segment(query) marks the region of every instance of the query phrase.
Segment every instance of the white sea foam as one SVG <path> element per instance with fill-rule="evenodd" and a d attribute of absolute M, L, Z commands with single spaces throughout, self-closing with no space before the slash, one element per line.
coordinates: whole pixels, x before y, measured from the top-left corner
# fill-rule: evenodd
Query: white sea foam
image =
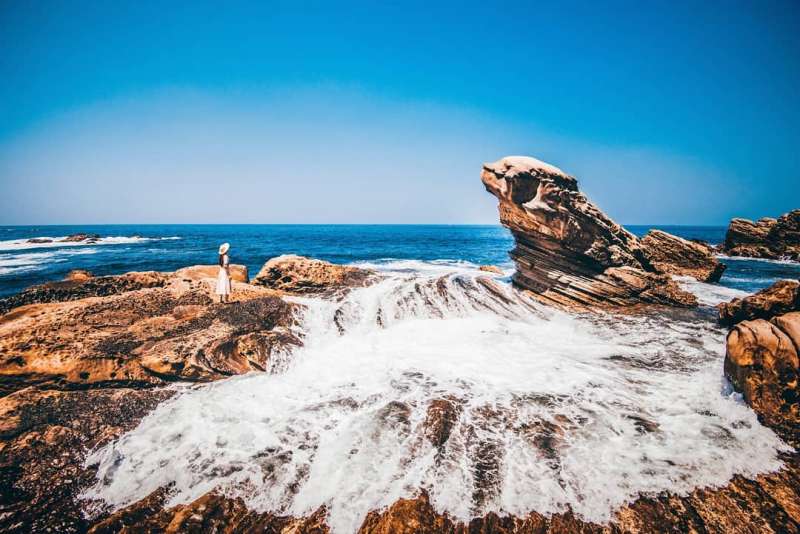
<path fill-rule="evenodd" d="M 723 302 L 728 302 L 735 298 L 741 298 L 751 294 L 745 291 L 727 287 L 720 285 L 701 282 L 690 276 L 672 276 L 683 289 L 692 293 L 697 297 L 698 301 L 701 305 L 714 306 Z"/>
<path fill-rule="evenodd" d="M 735 473 L 750 475 L 779 468 L 777 451 L 786 448 L 730 391 L 721 374 L 724 332 L 707 322 L 673 321 L 663 317 L 578 317 L 543 309 L 502 283 L 485 283 L 464 274 L 437 276 L 393 275 L 373 286 L 353 291 L 340 302 L 298 298 L 309 307 L 304 317 L 305 342 L 279 374 L 251 374 L 184 391 L 163 404 L 119 440 L 91 453 L 86 464 L 98 464 L 98 483 L 83 495 L 97 506 L 122 507 L 174 482 L 169 505 L 188 502 L 213 489 L 242 498 L 252 509 L 303 516 L 326 504 L 333 533 L 354 533 L 369 510 L 383 507 L 422 488 L 429 490 L 434 507 L 463 520 L 490 511 L 523 515 L 532 510 L 547 514 L 570 508 L 586 520 L 607 521 L 617 507 L 643 493 L 687 492 L 696 487 L 723 484 Z M 459 405 L 460 414 L 444 447 L 439 451 L 423 435 L 429 401 L 447 398 Z"/>
<path fill-rule="evenodd" d="M 428 276 L 433 275 L 461 274 L 474 275 L 481 274 L 489 277 L 493 274 L 479 271 L 480 265 L 464 260 L 450 260 L 442 259 L 427 261 L 412 259 L 404 259 L 387 258 L 373 261 L 361 261 L 350 263 L 354 266 L 390 274 L 407 274 L 411 273 Z M 510 263 L 500 266 L 506 276 L 510 276 L 514 271 L 514 265 Z"/>
<path fill-rule="evenodd" d="M 45 265 L 53 263 L 59 263 L 69 261 L 70 256 L 78 255 L 93 254 L 99 251 L 93 248 L 84 248 L 77 250 L 62 250 L 47 252 L 40 252 L 17 254 L 0 254 L 0 276 L 42 269 Z"/>
<path fill-rule="evenodd" d="M 182 238 L 176 236 L 155 238 L 151 238 L 138 236 L 114 236 L 102 237 L 96 240 L 91 240 L 76 242 L 68 242 L 62 241 L 68 236 L 54 237 L 41 236 L 36 239 L 48 239 L 53 241 L 42 243 L 33 243 L 29 242 L 29 238 L 0 241 L 0 251 L 10 251 L 34 249 L 91 246 L 103 245 L 134 244 L 153 241 L 170 240 L 177 240 Z"/>
<path fill-rule="evenodd" d="M 741 256 L 731 256 L 719 254 L 715 256 L 720 260 L 747 261 L 754 261 L 768 263 L 788 265 L 799 266 L 800 262 L 795 261 L 790 259 L 775 259 L 757 258 Z"/>

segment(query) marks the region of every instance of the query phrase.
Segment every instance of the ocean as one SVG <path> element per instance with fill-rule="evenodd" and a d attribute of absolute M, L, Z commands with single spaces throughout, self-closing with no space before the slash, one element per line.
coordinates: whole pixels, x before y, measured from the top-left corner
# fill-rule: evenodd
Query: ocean
<path fill-rule="evenodd" d="M 405 261 L 407 269 L 424 268 L 425 263 L 495 264 L 506 269 L 514 268 L 507 253 L 513 247 L 513 240 L 508 230 L 496 225 L 82 225 L 78 226 L 0 226 L 0 296 L 16 293 L 31 285 L 62 279 L 71 269 L 86 269 L 97 275 L 103 275 L 145 270 L 170 271 L 189 265 L 216 263 L 218 245 L 223 242 L 231 242 L 231 260 L 248 266 L 251 277 L 255 275 L 267 259 L 282 254 L 298 254 L 343 264 L 386 263 Z M 728 268 L 719 285 L 723 287 L 750 292 L 766 287 L 780 278 L 800 278 L 800 265 L 789 262 L 723 258 Z M 662 226 L 656 227 L 687 239 L 701 239 L 713 244 L 719 243 L 724 239 L 725 227 L 683 226 Z M 97 243 L 27 243 L 32 238 L 58 238 L 80 232 L 100 234 L 101 238 Z M 629 230 L 641 237 L 651 226 L 628 226 Z"/>

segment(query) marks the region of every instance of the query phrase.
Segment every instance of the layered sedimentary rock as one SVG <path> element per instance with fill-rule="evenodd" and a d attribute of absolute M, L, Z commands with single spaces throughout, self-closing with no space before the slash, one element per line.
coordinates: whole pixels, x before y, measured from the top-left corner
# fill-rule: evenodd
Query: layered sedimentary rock
<path fill-rule="evenodd" d="M 576 179 L 553 166 L 532 158 L 514 156 L 484 165 L 481 178 L 487 190 L 499 199 L 500 222 L 510 229 L 516 244 L 510 255 L 518 267 L 513 279 L 515 285 L 530 291 L 543 302 L 573 309 L 623 306 L 650 303 L 689 307 L 697 304 L 696 297 L 682 290 L 668 275 L 660 273 L 648 262 L 637 238 L 608 217 L 579 191 Z"/>
<path fill-rule="evenodd" d="M 718 306 L 720 325 L 731 326 L 744 320 L 761 319 L 769 319 L 775 316 L 800 309 L 800 281 L 792 280 L 781 280 L 771 286 L 751 295 L 741 298 L 736 298 L 727 303 L 723 303 Z"/>
<path fill-rule="evenodd" d="M 714 255 L 713 249 L 705 244 L 684 239 L 659 230 L 651 230 L 640 240 L 640 247 L 644 257 L 655 272 L 685 276 L 690 276 L 704 282 L 718 282 L 726 268 Z"/>
<path fill-rule="evenodd" d="M 371 270 L 333 264 L 325 261 L 293 255 L 283 255 L 268 260 L 253 280 L 253 284 L 266 287 L 287 293 L 302 294 L 326 294 L 347 288 L 362 287 L 370 283 L 374 276 Z"/>
<path fill-rule="evenodd" d="M 800 261 L 800 208 L 783 215 L 777 219 L 771 218 L 763 218 L 754 222 L 746 219 L 738 218 L 732 219 L 729 225 L 722 251 L 729 255 L 770 259 L 776 259 L 785 258 Z"/>
<path fill-rule="evenodd" d="M 0 318 L 0 391 L 9 392 L 31 384 L 57 388 L 82 388 L 102 386 L 156 385 L 177 379 L 203 381 L 266 368 L 272 354 L 295 346 L 300 342 L 291 330 L 297 305 L 288 303 L 268 289 L 234 283 L 234 303 L 217 305 L 210 296 L 213 279 L 198 280 L 162 273 L 129 273 L 115 277 L 92 278 L 38 287 L 6 300 L 5 306 L 20 304 Z"/>

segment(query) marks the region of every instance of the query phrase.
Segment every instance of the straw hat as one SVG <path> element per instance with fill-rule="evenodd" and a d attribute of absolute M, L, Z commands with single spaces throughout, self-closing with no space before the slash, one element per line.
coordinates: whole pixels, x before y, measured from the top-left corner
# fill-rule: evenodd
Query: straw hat
<path fill-rule="evenodd" d="M 230 244 L 226 242 L 227 243 L 223 243 L 219 248 L 219 254 L 221 255 L 227 253 L 230 247 Z"/>

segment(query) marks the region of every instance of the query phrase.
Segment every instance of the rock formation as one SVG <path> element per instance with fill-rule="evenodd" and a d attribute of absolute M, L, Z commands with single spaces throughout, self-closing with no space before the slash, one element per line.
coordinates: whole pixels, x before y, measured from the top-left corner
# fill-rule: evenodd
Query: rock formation
<path fill-rule="evenodd" d="M 344 288 L 362 287 L 370 283 L 373 277 L 372 271 L 354 267 L 334 264 L 320 260 L 293 255 L 283 255 L 268 260 L 253 280 L 253 284 L 266 287 L 287 293 L 302 294 L 325 294 L 338 291 Z"/>
<path fill-rule="evenodd" d="M 494 274 L 502 275 L 504 274 L 501 268 L 495 265 L 481 265 L 479 268 L 480 271 L 486 272 Z"/>
<path fill-rule="evenodd" d="M 8 392 L 33 384 L 51 388 L 73 388 L 159 385 L 176 379 L 197 381 L 208 380 L 266 368 L 272 354 L 300 343 L 290 329 L 294 323 L 294 304 L 287 303 L 270 290 L 234 283 L 234 303 L 216 305 L 210 297 L 213 279 L 196 281 L 164 273 L 129 273 L 125 275 L 66 282 L 36 287 L 3 301 L 4 308 L 14 307 L 0 319 L 0 391 Z"/>
<path fill-rule="evenodd" d="M 720 306 L 720 320 L 725 324 L 737 323 L 727 335 L 724 366 L 725 374 L 735 389 L 743 394 L 745 400 L 755 411 L 763 423 L 780 431 L 784 439 L 796 446 L 800 445 L 800 366 L 798 358 L 800 354 L 800 283 L 796 281 L 780 281 L 756 294 Z"/>
<path fill-rule="evenodd" d="M 746 219 L 738 218 L 732 219 L 729 225 L 722 251 L 727 255 L 771 259 L 778 259 L 785 258 L 800 262 L 800 208 L 783 215 L 777 219 L 771 218 L 762 218 L 755 222 Z"/>
<path fill-rule="evenodd" d="M 608 217 L 579 191 L 576 180 L 559 169 L 533 158 L 514 156 L 484 165 L 481 178 L 487 190 L 499 199 L 500 222 L 510 229 L 516 244 L 510 255 L 518 267 L 512 281 L 517 286 L 530 291 L 542 302 L 572 309 L 627 306 L 644 303 L 650 303 L 689 307 L 697 304 L 696 297 L 682 290 L 666 273 L 678 274 L 685 273 L 684 263 L 699 272 L 696 259 L 702 255 L 693 246 L 691 259 L 667 261 L 666 253 L 657 254 L 653 248 L 659 241 L 657 237 L 651 238 L 650 254 L 664 270 L 660 272 L 649 261 L 637 238 Z M 673 249 L 683 252 L 686 246 L 675 238 L 666 240 Z M 682 269 L 677 273 L 670 270 L 678 264 Z M 717 268 L 713 266 L 706 270 L 712 272 Z"/>
<path fill-rule="evenodd" d="M 725 265 L 718 261 L 712 248 L 705 244 L 684 239 L 659 230 L 651 230 L 640 240 L 640 246 L 644 257 L 651 268 L 657 272 L 661 273 L 695 277 L 698 281 L 708 282 L 718 282 L 725 269 Z"/>
<path fill-rule="evenodd" d="M 723 303 L 718 306 L 720 325 L 731 326 L 741 321 L 756 319 L 769 319 L 781 314 L 800 309 L 800 281 L 790 280 L 780 280 L 771 286 L 751 295 L 741 298 L 736 298 L 727 303 Z"/>

